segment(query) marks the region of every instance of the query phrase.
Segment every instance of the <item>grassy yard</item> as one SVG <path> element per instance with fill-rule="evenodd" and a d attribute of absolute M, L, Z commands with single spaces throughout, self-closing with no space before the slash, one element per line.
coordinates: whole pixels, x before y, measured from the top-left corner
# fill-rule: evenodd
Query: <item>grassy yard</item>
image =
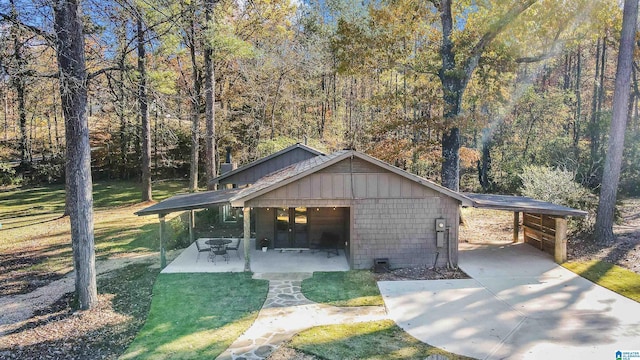
<path fill-rule="evenodd" d="M 295 336 L 287 346 L 329 360 L 356 359 L 380 359 L 410 359 L 422 360 L 430 355 L 443 354 L 449 359 L 469 359 L 469 358 L 453 354 L 421 342 L 408 334 L 398 327 L 390 320 L 381 321 L 316 327 L 305 331 Z"/>
<path fill-rule="evenodd" d="M 60 277 L 72 270 L 72 252 L 70 242 L 70 226 L 68 217 L 60 218 L 64 210 L 65 195 L 63 186 L 49 186 L 0 191 L 0 224 L 0 295 L 5 295 L 26 292 L 32 290 L 35 282 L 50 280 Z M 147 205 L 139 204 L 140 190 L 139 185 L 131 182 L 110 182 L 94 184 L 94 230 L 97 255 L 98 259 L 122 253 L 157 251 L 157 216 L 139 217 L 133 214 Z M 162 182 L 154 186 L 154 198 L 160 200 L 186 189 L 186 182 Z"/>
<path fill-rule="evenodd" d="M 154 287 L 151 308 L 145 325 L 121 359 L 213 359 L 222 352 L 253 323 L 266 297 L 268 289 L 268 282 L 264 280 L 252 280 L 250 274 L 240 273 L 200 273 L 196 274 L 160 274 Z"/>
<path fill-rule="evenodd" d="M 640 303 L 640 275 L 634 272 L 612 264 L 603 261 L 593 260 L 584 262 L 569 262 L 562 265 L 562 266 L 583 277 L 597 284 Z"/>
<path fill-rule="evenodd" d="M 365 306 L 382 305 L 384 304 L 375 280 L 371 272 L 364 270 L 340 272 L 315 272 L 312 278 L 306 279 L 302 282 L 302 293 L 310 300 L 320 303 L 324 303 L 336 306 Z"/>

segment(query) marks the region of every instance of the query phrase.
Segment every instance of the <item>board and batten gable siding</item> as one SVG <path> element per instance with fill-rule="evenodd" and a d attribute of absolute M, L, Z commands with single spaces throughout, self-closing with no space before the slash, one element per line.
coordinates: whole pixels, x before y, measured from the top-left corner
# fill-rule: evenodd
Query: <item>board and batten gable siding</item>
<path fill-rule="evenodd" d="M 272 191 L 249 201 L 250 206 L 281 206 L 277 204 L 292 206 L 304 206 L 300 201 L 294 204 L 278 202 L 284 200 L 322 200 L 318 202 L 304 202 L 310 206 L 343 206 L 351 203 L 339 200 L 389 198 L 420 198 L 443 195 L 425 186 L 393 173 L 375 165 L 358 159 L 353 159 L 353 174 L 349 172 L 349 160 L 345 160 Z M 323 200 L 338 200 L 332 203 Z"/>
<path fill-rule="evenodd" d="M 291 150 L 273 158 L 234 174 L 220 180 L 220 185 L 231 184 L 242 186 L 255 183 L 259 179 L 269 174 L 287 167 L 293 164 L 318 156 L 302 148 L 296 148 Z"/>
<path fill-rule="evenodd" d="M 446 265 L 448 258 L 447 247 L 436 248 L 435 219 L 444 218 L 450 227 L 449 241 L 451 245 L 452 263 L 457 264 L 457 251 L 459 212 L 459 201 L 447 195 L 361 159 L 356 158 L 342 161 L 292 182 L 279 188 L 247 201 L 246 205 L 259 208 L 274 207 L 348 207 L 350 219 L 349 240 L 349 263 L 353 269 L 367 269 L 372 267 L 375 258 L 388 258 L 392 268 L 422 265 L 432 265 L 438 252 L 438 266 Z"/>

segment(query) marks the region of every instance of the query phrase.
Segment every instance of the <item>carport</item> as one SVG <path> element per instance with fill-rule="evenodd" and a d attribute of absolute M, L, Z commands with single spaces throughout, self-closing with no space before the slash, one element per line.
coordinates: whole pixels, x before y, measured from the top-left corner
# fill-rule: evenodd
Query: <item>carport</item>
<path fill-rule="evenodd" d="M 466 193 L 463 195 L 471 200 L 474 208 L 482 208 L 509 211 L 513 212 L 513 243 L 524 242 L 553 256 L 556 263 L 561 264 L 567 260 L 567 252 L 566 248 L 567 238 L 567 216 L 574 216 L 585 217 L 587 212 L 547 202 L 519 196 L 484 194 Z M 519 236 L 520 220 L 520 213 L 522 213 L 522 219 L 523 237 Z"/>

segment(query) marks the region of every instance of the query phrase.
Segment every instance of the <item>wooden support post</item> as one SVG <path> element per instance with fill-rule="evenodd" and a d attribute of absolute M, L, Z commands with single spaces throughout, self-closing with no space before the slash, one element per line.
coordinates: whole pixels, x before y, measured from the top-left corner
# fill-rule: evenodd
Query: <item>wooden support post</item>
<path fill-rule="evenodd" d="M 165 241 L 165 215 L 163 214 L 159 214 L 159 218 L 160 224 L 159 229 L 160 251 L 161 269 L 164 269 L 166 266 L 166 262 Z"/>
<path fill-rule="evenodd" d="M 243 207 L 243 225 L 244 239 L 243 243 L 245 264 L 244 265 L 244 272 L 251 272 L 250 261 L 250 236 L 251 238 L 250 229 L 250 207 Z"/>
<path fill-rule="evenodd" d="M 190 210 L 189 215 L 189 235 L 190 243 L 193 243 L 195 239 L 194 233 L 195 227 L 195 212 L 194 210 Z"/>
<path fill-rule="evenodd" d="M 514 211 L 513 224 L 513 243 L 518 243 L 519 241 L 519 215 L 520 213 L 516 211 L 515 213 Z"/>
<path fill-rule="evenodd" d="M 555 218 L 555 245 L 554 258 L 556 263 L 561 264 L 567 261 L 567 251 L 566 247 L 567 243 L 567 231 L 568 229 L 567 224 L 567 220 L 564 218 Z"/>

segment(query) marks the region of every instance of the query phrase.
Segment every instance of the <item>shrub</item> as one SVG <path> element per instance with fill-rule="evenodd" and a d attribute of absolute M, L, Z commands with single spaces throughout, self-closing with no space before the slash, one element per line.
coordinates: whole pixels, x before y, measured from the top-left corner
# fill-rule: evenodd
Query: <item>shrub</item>
<path fill-rule="evenodd" d="M 11 185 L 18 185 L 21 181 L 21 177 L 18 175 L 16 175 L 16 171 L 12 165 L 6 162 L 0 162 L 0 186 Z"/>
<path fill-rule="evenodd" d="M 32 184 L 60 184 L 64 183 L 65 169 L 65 160 L 64 156 L 60 154 L 36 163 L 32 164 L 29 174 L 29 182 Z"/>
<path fill-rule="evenodd" d="M 591 193 L 588 189 L 575 181 L 575 175 L 571 172 L 565 169 L 553 168 L 541 166 L 525 166 L 520 177 L 522 184 L 519 192 L 524 196 L 560 205 L 587 211 L 590 214 L 584 218 L 578 218 L 571 220 L 571 228 L 575 231 L 589 231 L 593 225 L 594 214 L 597 207 L 597 197 Z"/>
<path fill-rule="evenodd" d="M 186 212 L 167 222 L 167 231 L 166 229 L 167 241 L 166 248 L 170 250 L 184 248 L 188 247 L 190 243 L 188 225 L 189 223 L 188 212 Z"/>

